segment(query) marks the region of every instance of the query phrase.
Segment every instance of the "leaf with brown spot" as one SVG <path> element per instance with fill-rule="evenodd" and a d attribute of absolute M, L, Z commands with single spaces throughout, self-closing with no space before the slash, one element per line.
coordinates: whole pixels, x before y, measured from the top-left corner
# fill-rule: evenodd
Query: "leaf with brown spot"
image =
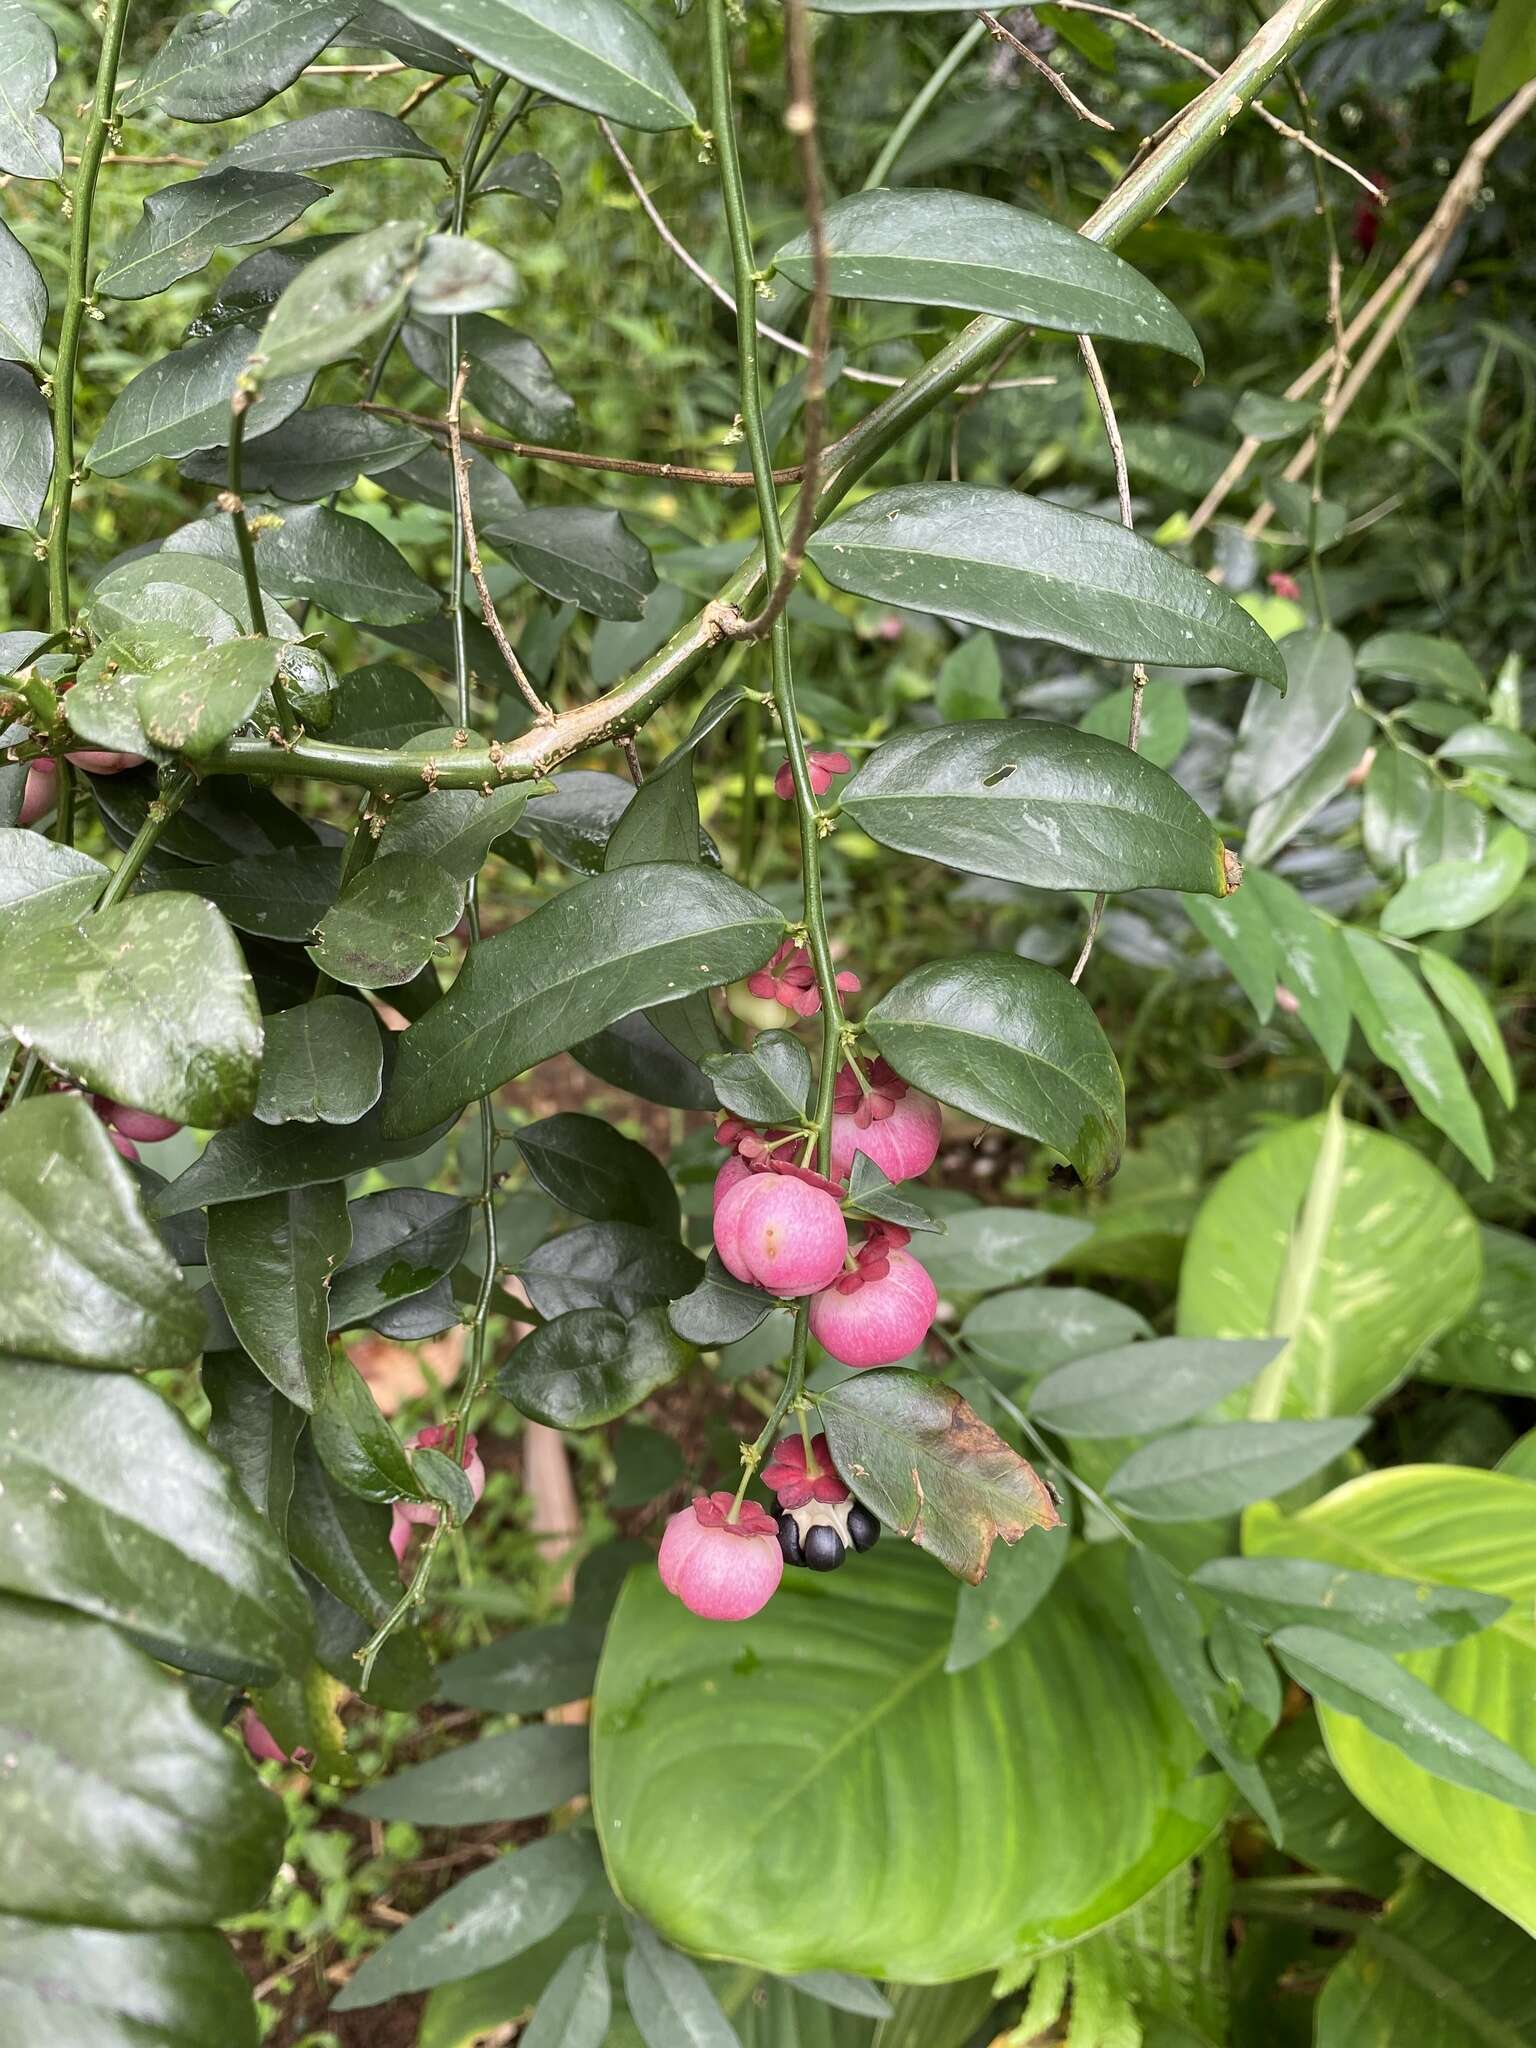
<path fill-rule="evenodd" d="M 901 1369 L 867 1371 L 818 1397 L 830 1448 L 839 1470 L 864 1506 L 932 1554 L 954 1574 L 976 1585 L 984 1578 L 994 1539 L 1013 1545 L 1031 1528 L 1049 1529 L 1060 1520 L 1047 1488 L 1035 1472 L 953 1389 L 938 1380 Z"/>

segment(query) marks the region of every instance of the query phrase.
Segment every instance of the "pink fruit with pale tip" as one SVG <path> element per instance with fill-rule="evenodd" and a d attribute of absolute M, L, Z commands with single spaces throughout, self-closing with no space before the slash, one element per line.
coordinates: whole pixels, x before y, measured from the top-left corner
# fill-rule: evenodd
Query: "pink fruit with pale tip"
<path fill-rule="evenodd" d="M 839 1179 L 849 1174 L 855 1154 L 863 1151 L 892 1183 L 917 1178 L 928 1170 L 938 1153 L 943 1115 L 938 1104 L 903 1081 L 883 1060 L 877 1060 L 859 1075 L 846 1064 L 837 1077 L 831 1137 L 831 1171 Z"/>
<path fill-rule="evenodd" d="M 847 1230 L 839 1203 L 831 1194 L 792 1175 L 762 1172 L 737 1180 L 722 1197 L 714 1217 L 714 1242 L 722 1262 L 737 1279 L 789 1298 L 812 1294 L 830 1285 L 843 1268 L 847 1253 Z"/>
<path fill-rule="evenodd" d="M 144 1143 L 160 1142 L 176 1134 L 183 1126 L 177 1121 L 120 1103 L 98 1094 L 94 1099 L 95 1113 L 124 1138 Z"/>
<path fill-rule="evenodd" d="M 776 1523 L 760 1506 L 744 1500 L 737 1509 L 729 1492 L 720 1491 L 697 1499 L 669 1519 L 657 1561 L 663 1585 L 694 1614 L 710 1620 L 741 1621 L 759 1612 L 778 1587 L 784 1570 Z"/>
<path fill-rule="evenodd" d="M 815 1296 L 809 1307 L 810 1331 L 833 1359 L 858 1370 L 891 1364 L 908 1356 L 919 1346 L 931 1326 L 938 1307 L 937 1289 L 928 1273 L 910 1253 L 897 1249 L 887 1251 L 873 1269 L 857 1270 Z"/>

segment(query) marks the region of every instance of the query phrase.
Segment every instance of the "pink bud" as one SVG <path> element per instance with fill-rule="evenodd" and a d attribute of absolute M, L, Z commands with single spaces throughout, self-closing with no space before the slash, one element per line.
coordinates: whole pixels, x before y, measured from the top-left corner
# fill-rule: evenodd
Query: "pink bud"
<path fill-rule="evenodd" d="M 761 1475 L 764 1483 L 786 1509 L 801 1507 L 813 1501 L 833 1506 L 849 1498 L 850 1490 L 835 1470 L 825 1434 L 818 1434 L 812 1439 L 811 1452 L 814 1470 L 808 1467 L 805 1443 L 800 1435 L 787 1436 L 777 1444 Z"/>
<path fill-rule="evenodd" d="M 127 1136 L 117 1131 L 109 1129 L 108 1135 L 112 1144 L 124 1158 L 132 1162 L 139 1162 L 140 1156 L 137 1145 Z"/>
<path fill-rule="evenodd" d="M 766 1172 L 739 1178 L 723 1197 L 714 1217 L 714 1241 L 722 1262 L 737 1279 L 785 1297 L 811 1294 L 829 1285 L 842 1269 L 847 1253 L 847 1232 L 840 1206 L 832 1194 L 793 1175 Z"/>
<path fill-rule="evenodd" d="M 1275 571 L 1268 574 L 1267 583 L 1275 596 L 1295 602 L 1299 602 L 1302 594 L 1300 585 L 1294 577 L 1283 571 Z"/>
<path fill-rule="evenodd" d="M 917 1260 L 904 1250 L 883 1248 L 875 1258 L 861 1261 L 857 1269 L 812 1299 L 809 1315 L 810 1331 L 833 1359 L 857 1369 L 893 1364 L 913 1352 L 927 1334 L 937 1310 L 938 1298 L 934 1282 Z"/>
<path fill-rule="evenodd" d="M 389 1541 L 398 1562 L 403 1562 L 413 1525 L 435 1525 L 442 1511 L 435 1503 L 401 1500 L 393 1504 Z M 485 1467 L 478 1453 L 476 1436 L 472 1433 L 466 1437 L 461 1463 L 470 1483 L 473 1501 L 478 1502 L 483 1495 L 486 1478 Z M 407 1451 L 424 1447 L 438 1449 L 451 1456 L 455 1428 L 451 1425 L 430 1425 L 417 1433 L 406 1442 Z"/>
<path fill-rule="evenodd" d="M 941 1137 L 942 1113 L 938 1104 L 904 1082 L 884 1060 L 878 1059 L 861 1075 L 848 1064 L 838 1074 L 834 1097 L 831 1162 L 833 1175 L 846 1177 L 856 1152 L 864 1152 L 893 1183 L 919 1177 L 934 1163 Z"/>
<path fill-rule="evenodd" d="M 258 1762 L 298 1763 L 309 1755 L 302 1747 L 291 1754 L 283 1750 L 253 1707 L 247 1707 L 242 1717 L 241 1732 L 249 1754 Z"/>
<path fill-rule="evenodd" d="M 119 1103 L 108 1097 L 98 1095 L 93 1099 L 96 1115 L 126 1138 L 145 1143 L 160 1142 L 176 1134 L 183 1127 L 179 1122 Z"/>
<path fill-rule="evenodd" d="M 86 749 L 69 752 L 65 758 L 86 773 L 98 775 L 114 775 L 142 765 L 145 758 L 129 752 Z"/>
<path fill-rule="evenodd" d="M 807 756 L 808 775 L 813 793 L 817 798 L 825 794 L 835 776 L 848 773 L 852 765 L 848 756 L 842 752 L 812 749 Z M 787 801 L 793 800 L 795 793 L 791 763 L 786 759 L 776 773 L 773 786 L 776 796 Z"/>
<path fill-rule="evenodd" d="M 759 1612 L 778 1587 L 784 1570 L 775 1521 L 755 1503 L 743 1501 L 732 1522 L 733 1495 L 720 1491 L 697 1499 L 669 1519 L 661 1544 L 658 1565 L 663 1585 L 693 1613 L 710 1620 L 741 1621 Z"/>
<path fill-rule="evenodd" d="M 765 968 L 748 977 L 745 986 L 749 994 L 765 1001 L 770 1001 L 799 1017 L 807 1018 L 820 1013 L 822 1002 L 813 964 L 805 947 L 785 941 Z M 836 975 L 836 988 L 844 993 L 857 991 L 861 986 L 858 976 L 844 970 Z"/>

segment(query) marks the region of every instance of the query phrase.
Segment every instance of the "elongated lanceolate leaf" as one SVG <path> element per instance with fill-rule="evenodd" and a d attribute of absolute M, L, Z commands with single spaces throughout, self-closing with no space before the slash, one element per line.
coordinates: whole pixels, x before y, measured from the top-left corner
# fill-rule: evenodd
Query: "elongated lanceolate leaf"
<path fill-rule="evenodd" d="M 125 110 L 150 102 L 183 120 L 213 122 L 255 110 L 294 81 L 306 65 L 335 38 L 355 10 L 348 0 L 243 0 L 226 15 L 208 11 L 186 14 L 125 95 Z"/>
<path fill-rule="evenodd" d="M 327 195 L 328 188 L 312 180 L 294 175 L 231 168 L 165 187 L 146 198 L 139 223 L 110 254 L 96 281 L 96 291 L 111 298 L 138 299 L 156 295 L 178 280 L 203 268 L 221 248 L 267 239 L 294 220 L 311 205 Z"/>
<path fill-rule="evenodd" d="M 156 457 L 175 457 L 227 441 L 230 428 L 230 401 L 253 344 L 249 329 L 235 325 L 152 362 L 121 388 L 85 458 L 87 467 L 102 477 L 121 477 Z M 247 413 L 246 439 L 250 452 L 245 481 L 256 488 L 256 443 L 302 405 L 311 381 L 308 374 L 268 381 Z M 216 481 L 225 481 L 225 465 L 221 459 Z"/>
<path fill-rule="evenodd" d="M 220 1204 L 209 1212 L 208 1261 L 218 1292 L 242 1346 L 277 1390 L 302 1408 L 313 1409 L 324 1387 L 328 1361 L 327 1283 L 350 1245 L 351 1233 L 343 1185 L 333 1183 Z"/>
<path fill-rule="evenodd" d="M 1194 1521 L 1231 1513 L 1254 1500 L 1281 1493 L 1331 1463 L 1358 1440 L 1368 1424 L 1362 1419 L 1347 1418 L 1323 1421 L 1231 1422 L 1192 1428 L 1142 1446 L 1119 1467 L 1107 1485 L 1111 1496 L 1127 1512 L 1154 1521 Z"/>

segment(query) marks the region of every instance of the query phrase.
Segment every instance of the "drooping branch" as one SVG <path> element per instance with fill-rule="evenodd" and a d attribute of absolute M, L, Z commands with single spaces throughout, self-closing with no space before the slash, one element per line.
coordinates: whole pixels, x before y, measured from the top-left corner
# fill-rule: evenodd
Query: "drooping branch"
<path fill-rule="evenodd" d="M 1091 109 L 1072 89 L 1064 78 L 1035 51 L 993 14 L 983 11 L 979 18 L 993 38 L 1010 48 L 1051 87 L 1078 118 L 1106 132 L 1114 133 L 1114 124 Z"/>

